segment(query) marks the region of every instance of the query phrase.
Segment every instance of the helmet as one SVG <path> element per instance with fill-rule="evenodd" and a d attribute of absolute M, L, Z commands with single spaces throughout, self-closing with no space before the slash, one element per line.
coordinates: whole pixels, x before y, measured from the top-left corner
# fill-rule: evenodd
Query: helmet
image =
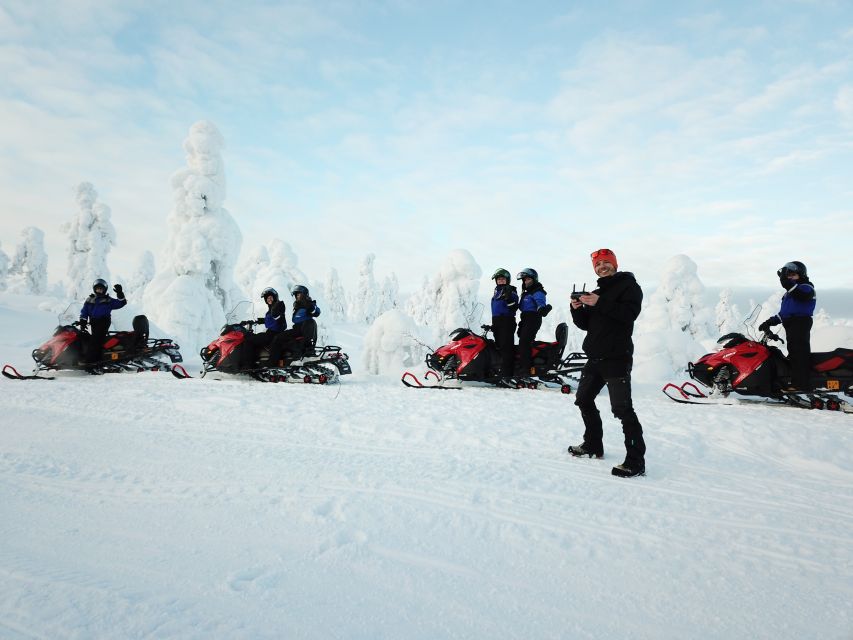
<path fill-rule="evenodd" d="M 309 292 L 308 288 L 302 285 L 296 285 L 292 288 L 291 293 L 294 297 L 300 293 L 304 294 L 306 297 L 309 296 Z"/>
<path fill-rule="evenodd" d="M 527 267 L 523 269 L 518 273 L 516 277 L 518 280 L 522 280 L 525 277 L 531 277 L 534 281 L 538 281 L 538 273 L 535 269 Z"/>
<path fill-rule="evenodd" d="M 507 279 L 508 282 L 511 278 L 511 275 L 509 271 L 503 268 L 498 268 L 494 273 L 491 279 L 497 279 L 498 277 L 502 277 Z"/>
<path fill-rule="evenodd" d="M 279 296 L 276 290 L 271 287 L 267 287 L 262 291 L 261 298 L 265 301 L 268 296 L 271 295 L 274 297 L 274 301 L 279 301 Z"/>
<path fill-rule="evenodd" d="M 777 275 L 781 277 L 786 277 L 791 274 L 794 273 L 798 274 L 801 278 L 808 278 L 806 266 L 801 262 L 797 261 L 793 261 L 787 263 L 777 271 Z"/>
<path fill-rule="evenodd" d="M 105 292 L 109 289 L 108 284 L 104 279 L 99 278 L 94 281 L 92 286 L 93 292 L 98 293 L 94 290 L 98 287 L 103 287 L 103 288 Z"/>

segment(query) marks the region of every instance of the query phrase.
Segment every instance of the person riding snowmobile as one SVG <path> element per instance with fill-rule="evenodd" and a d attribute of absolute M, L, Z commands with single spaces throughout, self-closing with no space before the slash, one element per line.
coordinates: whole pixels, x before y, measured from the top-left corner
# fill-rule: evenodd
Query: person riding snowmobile
<path fill-rule="evenodd" d="M 312 319 L 319 316 L 321 312 L 315 301 L 310 298 L 308 287 L 301 285 L 295 285 L 291 291 L 294 298 L 293 311 L 291 320 L 292 328 L 281 332 L 273 341 L 270 347 L 270 362 L 283 366 L 282 355 L 290 347 L 301 337 L 309 341 L 313 344 L 316 340 L 316 324 Z"/>
<path fill-rule="evenodd" d="M 111 312 L 124 307 L 127 303 L 121 284 L 116 284 L 113 289 L 116 294 L 116 300 L 108 295 L 108 283 L 101 278 L 95 280 L 92 287 L 93 293 L 89 295 L 81 310 L 79 322 L 81 330 L 87 330 L 87 325 L 91 325 L 90 336 L 86 350 L 86 363 L 90 365 L 96 364 L 100 361 L 104 342 L 111 323 Z"/>
<path fill-rule="evenodd" d="M 547 304 L 547 294 L 539 280 L 537 271 L 532 268 L 525 268 L 517 274 L 517 279 L 522 281 L 522 293 L 519 300 L 520 321 L 518 327 L 519 342 L 518 347 L 518 373 L 523 378 L 530 376 L 532 344 L 542 323 L 542 318 L 546 316 L 552 309 L 551 305 Z"/>
<path fill-rule="evenodd" d="M 267 305 L 268 309 L 264 317 L 257 319 L 258 324 L 263 323 L 266 329 L 264 332 L 251 334 L 247 339 L 257 352 L 262 348 L 270 346 L 279 335 L 286 330 L 287 326 L 286 315 L 286 306 L 279 298 L 278 292 L 272 287 L 267 287 L 262 292 L 261 297 Z"/>
<path fill-rule="evenodd" d="M 759 325 L 758 329 L 764 332 L 781 323 L 786 331 L 789 363 L 791 368 L 791 384 L 782 390 L 789 392 L 808 392 L 812 391 L 810 333 L 813 322 L 812 316 L 816 305 L 816 294 L 814 286 L 809 280 L 806 267 L 802 262 L 793 261 L 787 263 L 776 272 L 780 282 L 785 291 L 778 314 L 769 318 Z"/>
<path fill-rule="evenodd" d="M 492 319 L 492 329 L 496 347 L 500 355 L 501 365 L 501 376 L 506 377 L 512 376 L 515 356 L 514 337 L 517 324 L 515 316 L 518 310 L 519 299 L 516 286 L 509 284 L 511 275 L 508 270 L 500 268 L 495 271 L 492 277 L 496 284 L 491 301 Z"/>

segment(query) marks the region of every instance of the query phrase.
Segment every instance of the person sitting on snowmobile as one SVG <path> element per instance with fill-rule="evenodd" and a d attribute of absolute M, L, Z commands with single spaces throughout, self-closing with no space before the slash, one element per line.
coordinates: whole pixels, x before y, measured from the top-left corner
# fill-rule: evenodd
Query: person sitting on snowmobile
<path fill-rule="evenodd" d="M 99 278 L 93 282 L 93 294 L 89 295 L 81 310 L 79 322 L 81 330 L 87 330 L 87 325 L 91 325 L 90 336 L 86 350 L 86 363 L 90 365 L 96 364 L 101 360 L 103 346 L 111 321 L 111 311 L 124 307 L 127 303 L 121 284 L 116 284 L 113 288 L 116 294 L 116 299 L 111 298 L 108 294 L 108 283 L 104 280 Z"/>
<path fill-rule="evenodd" d="M 270 346 L 276 337 L 286 330 L 287 326 L 286 317 L 286 306 L 279 298 L 277 291 L 271 287 L 267 287 L 262 292 L 261 297 L 267 305 L 268 309 L 264 317 L 257 319 L 258 324 L 263 323 L 266 329 L 264 332 L 257 332 L 248 336 L 248 340 L 253 347 L 258 351 L 264 347 Z"/>
<path fill-rule="evenodd" d="M 513 376 L 514 357 L 515 355 L 514 338 L 519 299 L 516 286 L 509 284 L 511 275 L 508 270 L 501 268 L 496 270 L 492 277 L 496 284 L 493 296 L 491 300 L 492 320 L 492 330 L 501 361 L 501 375 L 505 377 Z"/>
<path fill-rule="evenodd" d="M 781 323 L 786 331 L 789 363 L 791 370 L 791 384 L 782 390 L 790 392 L 808 392 L 812 391 L 811 374 L 811 362 L 810 333 L 813 322 L 812 316 L 816 305 L 816 294 L 814 286 L 809 280 L 806 267 L 802 262 L 793 261 L 787 263 L 777 271 L 781 285 L 786 291 L 782 299 L 779 313 L 760 324 L 758 328 L 762 333 Z"/>
<path fill-rule="evenodd" d="M 283 366 L 282 355 L 298 338 L 302 337 L 309 341 L 313 344 L 316 340 L 316 323 L 308 321 L 320 315 L 321 311 L 314 300 L 310 298 L 308 287 L 301 285 L 295 285 L 291 292 L 294 297 L 293 311 L 291 320 L 292 328 L 281 332 L 272 343 L 270 350 L 270 362 Z"/>
<path fill-rule="evenodd" d="M 519 301 L 520 321 L 518 328 L 519 343 L 518 348 L 518 371 L 520 376 L 524 378 L 530 375 L 532 352 L 532 344 L 542 323 L 542 318 L 546 316 L 552 309 L 551 305 L 547 304 L 546 292 L 538 279 L 538 272 L 532 268 L 526 268 L 517 274 L 517 279 L 522 281 L 522 293 Z"/>
<path fill-rule="evenodd" d="M 582 444 L 568 447 L 569 454 L 576 456 L 603 458 L 603 431 L 601 418 L 594 400 L 606 384 L 608 388 L 612 412 L 615 417 L 621 420 L 626 450 L 625 462 L 612 468 L 612 474 L 621 477 L 631 477 L 645 474 L 645 445 L 641 426 L 632 405 L 630 372 L 632 368 L 633 345 L 632 338 L 634 323 L 641 310 L 643 293 L 631 272 L 619 272 L 615 254 L 610 249 L 601 249 L 591 254 L 593 267 L 598 279 L 598 289 L 571 300 L 571 312 L 574 325 L 587 332 L 582 348 L 588 356 L 577 391 L 575 404 L 579 407 L 585 428 Z"/>

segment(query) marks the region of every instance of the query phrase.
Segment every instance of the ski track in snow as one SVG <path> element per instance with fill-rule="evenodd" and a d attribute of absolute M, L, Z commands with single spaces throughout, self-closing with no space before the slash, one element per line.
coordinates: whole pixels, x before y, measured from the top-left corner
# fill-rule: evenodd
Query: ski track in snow
<path fill-rule="evenodd" d="M 4 427 L 0 431 L 0 637 L 581 638 L 849 638 L 853 592 L 853 418 L 841 414 L 738 406 L 694 407 L 672 404 L 652 387 L 638 386 L 636 407 L 648 437 L 648 477 L 630 480 L 612 478 L 609 467 L 622 460 L 621 431 L 604 404 L 606 460 L 571 460 L 564 448 L 581 440 L 582 427 L 571 397 L 531 390 L 468 389 L 450 394 L 412 391 L 393 380 L 354 375 L 335 386 L 263 384 L 243 381 L 175 380 L 163 373 L 0 383 Z"/>

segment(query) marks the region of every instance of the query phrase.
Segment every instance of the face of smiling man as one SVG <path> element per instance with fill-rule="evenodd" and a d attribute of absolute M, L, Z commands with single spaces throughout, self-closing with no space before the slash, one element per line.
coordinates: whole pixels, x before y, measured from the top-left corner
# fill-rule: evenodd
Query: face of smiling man
<path fill-rule="evenodd" d="M 616 273 L 616 269 L 614 265 L 610 262 L 606 260 L 601 260 L 595 264 L 594 269 L 595 272 L 598 277 L 608 277 L 613 275 Z"/>

